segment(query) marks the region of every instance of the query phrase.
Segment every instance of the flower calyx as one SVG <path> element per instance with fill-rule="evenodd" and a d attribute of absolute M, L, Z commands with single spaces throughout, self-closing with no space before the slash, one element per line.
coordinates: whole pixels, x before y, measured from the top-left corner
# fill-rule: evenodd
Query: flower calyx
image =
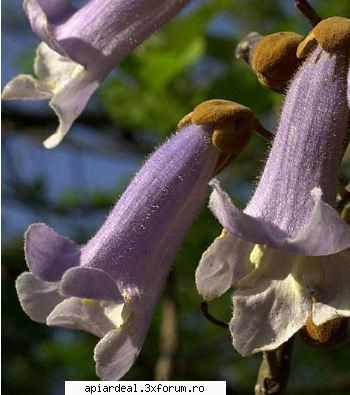
<path fill-rule="evenodd" d="M 289 81 L 293 76 L 299 66 L 300 62 L 296 54 L 298 46 L 303 40 L 302 36 L 293 32 L 278 32 L 263 37 L 256 46 L 252 59 L 251 65 L 257 76 L 260 83 L 270 89 L 279 92 L 283 92 L 285 89 Z"/>
<path fill-rule="evenodd" d="M 300 330 L 300 334 L 303 340 L 308 344 L 313 347 L 322 348 L 331 348 L 336 346 L 341 343 L 345 340 L 347 331 L 348 319 L 343 317 L 338 317 L 331 320 L 321 325 L 316 325 L 312 320 L 311 316 L 309 316 L 304 327 Z"/>
<path fill-rule="evenodd" d="M 349 54 L 350 48 L 350 19 L 343 17 L 334 16 L 323 20 L 315 26 L 315 27 L 299 45 L 297 51 L 298 58 L 302 58 L 307 57 L 314 48 L 318 44 L 326 51 L 331 54 L 341 52 Z"/>
<path fill-rule="evenodd" d="M 225 100 L 213 99 L 204 102 L 198 105 L 195 109 L 180 120 L 177 127 L 182 127 L 187 124 L 207 125 L 213 129 L 212 140 L 213 145 L 221 152 L 238 155 L 245 147 L 248 143 L 253 132 L 255 120 L 253 113 L 250 109 L 237 103 Z"/>

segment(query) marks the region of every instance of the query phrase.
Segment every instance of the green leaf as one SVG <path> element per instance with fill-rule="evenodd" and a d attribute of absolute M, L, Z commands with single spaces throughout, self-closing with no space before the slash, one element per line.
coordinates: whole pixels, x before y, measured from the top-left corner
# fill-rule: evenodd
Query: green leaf
<path fill-rule="evenodd" d="M 179 74 L 187 70 L 192 65 L 200 59 L 205 50 L 205 43 L 203 38 L 197 38 L 187 43 L 188 44 L 180 51 L 176 50 L 158 51 L 149 51 L 142 57 L 141 68 L 139 73 L 140 81 L 145 88 L 151 88 L 157 90 L 164 88 L 164 86 L 168 84 Z"/>

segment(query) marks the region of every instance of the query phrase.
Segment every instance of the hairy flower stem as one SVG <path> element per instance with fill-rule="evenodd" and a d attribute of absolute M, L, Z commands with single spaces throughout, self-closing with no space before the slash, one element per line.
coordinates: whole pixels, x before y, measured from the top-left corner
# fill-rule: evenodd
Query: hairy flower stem
<path fill-rule="evenodd" d="M 292 350 L 294 337 L 293 337 L 276 349 L 271 351 L 264 352 L 262 362 L 260 366 L 256 384 L 255 387 L 255 395 L 262 395 L 273 394 L 275 395 L 283 393 L 288 381 L 290 370 Z"/>

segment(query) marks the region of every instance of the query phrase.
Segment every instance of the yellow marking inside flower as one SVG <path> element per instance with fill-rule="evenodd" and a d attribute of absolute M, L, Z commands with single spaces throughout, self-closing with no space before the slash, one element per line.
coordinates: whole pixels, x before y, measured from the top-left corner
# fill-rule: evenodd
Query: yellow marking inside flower
<path fill-rule="evenodd" d="M 99 302 L 94 299 L 83 299 L 83 303 L 88 306 L 91 307 L 95 307 L 98 303 Z"/>
<path fill-rule="evenodd" d="M 249 258 L 251 263 L 257 268 L 262 264 L 264 258 L 266 258 L 267 246 L 263 245 L 256 244 L 252 250 Z"/>
<path fill-rule="evenodd" d="M 131 295 L 125 290 L 124 289 L 122 295 L 124 299 L 127 303 L 129 303 L 133 302 L 133 299 Z"/>
<path fill-rule="evenodd" d="M 45 81 L 48 88 L 53 91 L 57 88 L 57 83 L 51 82 L 53 81 Z"/>
<path fill-rule="evenodd" d="M 73 79 L 82 72 L 84 71 L 85 67 L 79 64 L 77 64 L 69 75 L 68 73 L 64 79 L 50 80 L 46 79 L 45 82 L 48 87 L 53 93 L 57 93 L 67 82 L 69 80 Z M 69 61 L 73 63 L 74 64 L 75 62 L 69 59 Z M 68 62 L 68 57 L 67 60 Z"/>
<path fill-rule="evenodd" d="M 216 238 L 219 240 L 224 238 L 229 234 L 226 229 L 222 229 L 222 230 L 221 234 Z"/>
<path fill-rule="evenodd" d="M 134 317 L 135 313 L 133 308 L 131 304 L 126 303 L 122 303 L 120 304 L 113 304 L 106 307 L 105 306 L 104 312 L 107 318 L 114 324 L 116 328 L 120 329 L 121 328 Z"/>
<path fill-rule="evenodd" d="M 71 78 L 73 78 L 80 74 L 81 72 L 85 70 L 85 67 L 79 64 L 77 64 L 77 65 L 74 69 L 71 75 Z"/>
<path fill-rule="evenodd" d="M 276 250 L 271 248 L 266 245 L 255 244 L 249 256 L 249 259 L 245 260 L 244 263 L 248 271 L 248 274 L 238 281 L 238 288 L 241 289 L 250 288 L 254 284 L 258 282 L 265 274 L 269 269 L 270 266 L 269 263 L 273 264 L 276 259 Z"/>

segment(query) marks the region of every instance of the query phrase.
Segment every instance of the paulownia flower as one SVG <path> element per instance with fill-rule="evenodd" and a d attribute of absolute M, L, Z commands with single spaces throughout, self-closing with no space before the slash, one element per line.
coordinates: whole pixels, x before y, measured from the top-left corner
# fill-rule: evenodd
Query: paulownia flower
<path fill-rule="evenodd" d="M 259 351 L 275 349 L 311 320 L 315 327 L 337 318 L 350 316 L 350 252 L 350 228 L 339 216 L 334 208 L 336 193 L 337 176 L 344 149 L 344 142 L 349 120 L 349 76 L 350 20 L 343 18 L 331 18 L 320 23 L 314 30 L 311 45 L 302 44 L 310 53 L 292 81 L 287 94 L 276 136 L 262 175 L 252 198 L 243 212 L 236 208 L 215 179 L 211 183 L 213 190 L 210 200 L 210 207 L 224 229 L 222 235 L 218 237 L 203 255 L 196 274 L 197 288 L 206 301 L 220 296 L 231 287 L 235 289 L 233 295 L 234 312 L 230 325 L 234 346 L 241 354 L 245 355 Z"/>
<path fill-rule="evenodd" d="M 238 150 L 233 146 L 227 127 L 231 123 L 231 134 L 235 136 L 241 150 L 248 141 L 244 135 L 250 136 L 253 116 L 248 108 L 230 102 L 214 100 L 203 103 L 194 110 L 192 120 L 186 118 L 191 124 L 183 127 L 153 154 L 142 167 L 113 209 L 102 227 L 86 245 L 79 246 L 67 238 L 61 236 L 45 224 L 37 223 L 30 226 L 25 235 L 25 258 L 30 271 L 19 276 L 16 285 L 22 308 L 33 320 L 55 326 L 84 330 L 102 338 L 95 348 L 95 357 L 98 375 L 105 379 L 118 379 L 126 373 L 137 358 L 150 323 L 152 314 L 169 272 L 173 260 L 181 245 L 183 239 L 208 194 L 208 182 L 221 167 L 228 153 L 222 153 L 216 146 L 224 146 L 225 137 L 236 155 Z M 207 120 L 195 115 L 207 108 Z M 226 126 L 223 139 L 220 130 L 223 121 Z M 201 125 L 195 124 L 196 119 Z"/>
<path fill-rule="evenodd" d="M 8 100 L 17 99 L 48 99 L 50 105 L 59 118 L 59 126 L 55 133 L 45 140 L 44 145 L 48 148 L 52 148 L 59 144 L 70 128 L 75 119 L 81 114 L 91 96 L 101 82 L 120 61 L 151 34 L 165 23 L 187 4 L 189 0 L 89 0 L 77 10 L 68 0 L 24 0 L 24 6 L 32 28 L 43 41 L 37 48 L 34 70 L 37 78 L 27 75 L 19 75 L 7 84 L 3 92 L 3 98 Z"/>

